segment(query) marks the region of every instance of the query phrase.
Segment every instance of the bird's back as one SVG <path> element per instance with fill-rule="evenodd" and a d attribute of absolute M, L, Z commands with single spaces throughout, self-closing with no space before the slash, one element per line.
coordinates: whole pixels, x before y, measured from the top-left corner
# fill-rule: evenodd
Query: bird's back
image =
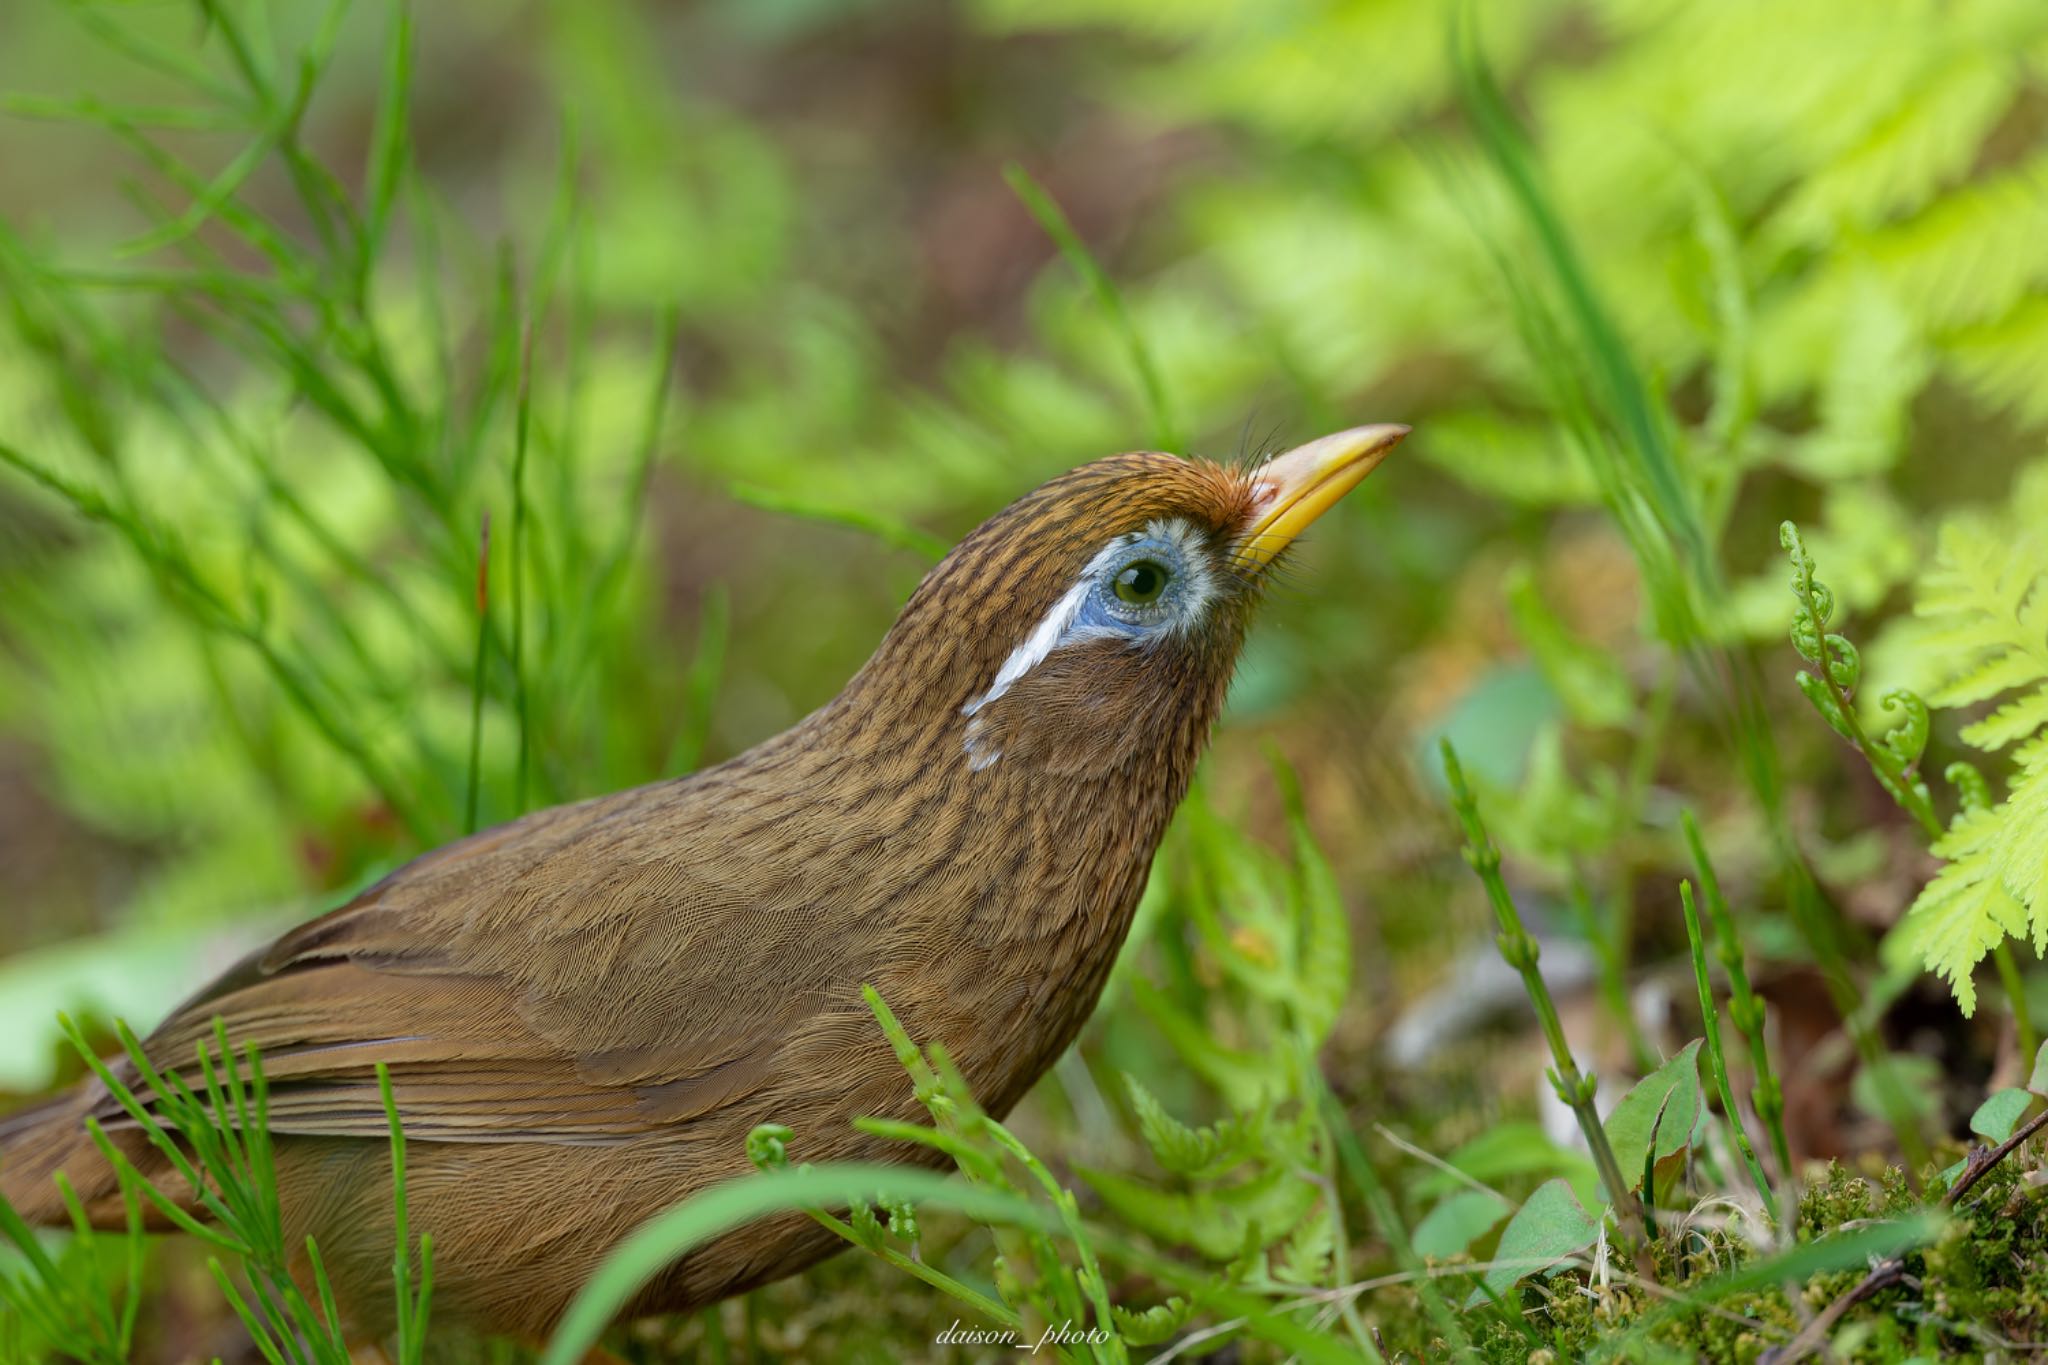
<path fill-rule="evenodd" d="M 1134 902 L 1144 869 L 1104 881 L 1091 866 L 1034 891 L 1018 880 L 1045 859 L 990 859 L 983 848 L 995 828 L 1028 838 L 1029 813 L 894 781 L 885 761 L 859 782 L 832 771 L 845 749 L 806 741 L 802 727 L 729 764 L 690 777 L 539 812 L 436 850 L 247 958 L 181 1007 L 144 1044 L 155 1066 L 189 1068 L 221 1019 L 235 1043 L 262 1051 L 288 1246 L 315 1235 L 348 1312 L 368 1331 L 383 1326 L 391 1250 L 388 1150 L 375 1066 L 388 1066 L 408 1139 L 411 1223 L 436 1238 L 438 1319 L 543 1333 L 605 1252 L 638 1223 L 692 1192 L 746 1173 L 745 1135 L 760 1122 L 789 1124 L 801 1159 L 929 1159 L 856 1133 L 854 1116 L 917 1117 L 911 1088 L 859 994 L 874 983 L 919 1038 L 944 1041 L 991 1108 L 1004 1112 L 1071 1038 L 1101 982 L 1097 971 L 1071 1021 L 1046 1019 L 1084 955 L 1070 935 L 1018 935 L 1012 910 L 1023 900 L 1072 929 L 1056 902 L 1082 893 Z M 88 1114 L 109 1125 L 145 1171 L 168 1177 L 95 1082 L 0 1126 L 0 1191 L 35 1221 L 62 1221 L 49 1173 L 62 1168 L 104 1221 L 121 1217 L 115 1182 L 81 1127 Z M 807 1218 L 760 1223 L 677 1266 L 642 1307 L 684 1308 L 780 1275 L 833 1249 Z"/>

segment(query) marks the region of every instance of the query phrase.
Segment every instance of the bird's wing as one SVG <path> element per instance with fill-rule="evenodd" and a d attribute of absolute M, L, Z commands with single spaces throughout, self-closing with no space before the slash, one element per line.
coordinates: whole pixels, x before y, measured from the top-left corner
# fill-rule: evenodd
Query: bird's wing
<path fill-rule="evenodd" d="M 421 857 L 336 911 L 301 926 L 237 966 L 176 1012 L 146 1044 L 154 1066 L 189 1070 L 220 1019 L 233 1043 L 261 1050 L 272 1129 L 286 1133 L 375 1136 L 386 1130 L 374 1067 L 387 1064 L 408 1135 L 436 1140 L 618 1141 L 712 1111 L 765 1083 L 793 1029 L 847 993 L 818 945 L 817 899 L 798 858 L 732 838 L 689 788 L 670 783 L 536 814 Z"/>

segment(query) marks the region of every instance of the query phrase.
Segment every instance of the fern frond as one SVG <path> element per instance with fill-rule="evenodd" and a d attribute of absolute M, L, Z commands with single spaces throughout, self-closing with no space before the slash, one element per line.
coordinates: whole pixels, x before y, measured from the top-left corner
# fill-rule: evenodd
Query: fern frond
<path fill-rule="evenodd" d="M 1932 628 L 1922 644 L 1943 658 L 1945 675 L 1929 694 L 1930 703 L 1951 708 L 1983 701 L 2007 691 L 2048 682 L 2048 593 L 2042 581 L 2048 574 L 2048 548 L 2027 533 L 2010 538 L 1982 521 L 1960 518 L 1942 527 L 1936 563 L 1923 583 L 1916 614 L 1928 619 Z M 1980 747 L 1999 747 L 2025 736 L 2007 725 L 1971 728 L 1996 741 Z"/>
<path fill-rule="evenodd" d="M 2048 466 L 2036 466 L 2017 482 L 2005 518 L 1953 517 L 1940 531 L 1938 555 L 1922 586 L 1916 612 L 1930 627 L 1920 646 L 1939 663 L 1940 674 L 1928 700 L 1953 709 L 2016 693 L 1989 715 L 1961 729 L 1962 740 L 1986 751 L 2012 748 L 2017 767 L 2005 799 L 1992 807 L 1981 777 L 1961 785 L 1965 804 L 1933 849 L 1947 864 L 1922 891 L 1895 933 L 1894 948 L 1913 953 L 1950 983 L 1966 1015 L 1975 1007 L 1970 972 L 2005 936 L 2031 936 L 2037 952 L 2048 950 L 2048 540 L 2040 533 L 2042 505 L 2048 502 Z"/>
<path fill-rule="evenodd" d="M 1248 1159 L 1255 1149 L 1262 1126 L 1257 1119 L 1227 1119 L 1215 1125 L 1196 1127 L 1178 1121 L 1135 1077 L 1125 1075 L 1127 1091 L 1142 1137 L 1163 1169 L 1189 1177 L 1213 1177 Z"/>
<path fill-rule="evenodd" d="M 1904 446 L 1911 404 L 1932 373 L 1928 351 L 1916 322 L 1890 290 L 1874 277 L 1865 279 L 1849 297 L 1831 365 L 1823 378 L 1818 396 L 1820 423 L 1816 433 L 1791 445 L 1788 463 L 1811 478 L 1830 483 L 1856 476 L 1880 472 L 1894 464 Z"/>
<path fill-rule="evenodd" d="M 1958 50 L 1951 59 L 1901 90 L 1902 102 L 1874 124 L 1856 144 L 1799 185 L 1776 215 L 1773 231 L 1803 242 L 1826 244 L 1845 228 L 1871 227 L 1898 213 L 1918 210 L 1941 186 L 1967 171 L 1982 141 L 2010 103 L 2019 72 L 2012 66 L 1983 61 L 1980 51 Z"/>
<path fill-rule="evenodd" d="M 2048 735 L 2040 736 L 2020 750 L 2022 768 L 2011 784 L 2007 800 L 1993 812 L 2000 817 L 1989 855 L 2006 892 L 2028 907 L 2037 952 L 2048 948 Z"/>
<path fill-rule="evenodd" d="M 1940 198 L 1914 218 L 1873 233 L 1865 241 L 1871 261 L 1899 292 L 1918 317 L 1935 328 L 1962 327 L 1999 318 L 2048 277 L 2048 197 L 2041 189 L 2048 172 L 2048 155 L 2041 155 Z"/>
<path fill-rule="evenodd" d="M 2048 424 L 2048 384 L 2042 381 L 2048 373 L 2048 298 L 2038 294 L 2026 298 L 1998 321 L 1957 330 L 1946 337 L 1942 348 L 1946 368 L 1966 387 L 1992 406 L 2010 411 L 2020 422 L 2030 425 Z"/>
<path fill-rule="evenodd" d="M 1999 707 L 1991 716 L 1961 729 L 1960 736 L 1965 742 L 1982 749 L 1991 750 L 2003 748 L 2048 726 L 2048 686 L 2043 686 Z"/>
<path fill-rule="evenodd" d="M 1934 845 L 1934 852 L 1950 861 L 1922 890 L 1893 934 L 1892 950 L 1915 957 L 1950 984 L 1964 1016 L 1973 1014 L 1976 997 L 1971 971 L 2004 938 L 2025 936 L 2029 917 L 2026 907 L 2007 890 L 1995 865 L 1993 851 L 2002 822 L 1999 810 L 1969 809 L 1959 815 L 1947 834 Z"/>

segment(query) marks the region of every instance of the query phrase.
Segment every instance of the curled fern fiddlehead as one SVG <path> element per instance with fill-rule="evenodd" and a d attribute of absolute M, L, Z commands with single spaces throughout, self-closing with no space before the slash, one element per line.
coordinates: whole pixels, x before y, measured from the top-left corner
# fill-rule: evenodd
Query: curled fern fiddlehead
<path fill-rule="evenodd" d="M 1934 810 L 1930 790 L 1915 770 L 1929 734 L 1928 706 L 1915 694 L 1898 688 L 1883 697 L 1885 709 L 1902 711 L 1902 722 L 1876 743 L 1864 730 L 1853 709 L 1852 699 L 1861 679 L 1860 651 L 1842 634 L 1824 632 L 1835 607 L 1834 593 L 1816 577 L 1816 565 L 1794 523 L 1787 521 L 1781 524 L 1780 541 L 1788 552 L 1794 570 L 1791 587 L 1796 602 L 1790 632 L 1793 647 L 1812 668 L 1799 672 L 1796 684 L 1828 725 L 1864 755 L 1875 777 L 1893 799 L 1919 823 L 1930 839 L 1940 837 L 1943 827 Z"/>

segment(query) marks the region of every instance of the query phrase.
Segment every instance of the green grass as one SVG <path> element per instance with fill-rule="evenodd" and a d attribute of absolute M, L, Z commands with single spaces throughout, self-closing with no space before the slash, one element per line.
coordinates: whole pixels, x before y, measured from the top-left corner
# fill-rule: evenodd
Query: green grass
<path fill-rule="evenodd" d="M 133 1035 L 122 1030 L 127 1060 L 142 1083 L 141 1093 L 98 1058 L 87 1038 L 66 1020 L 80 1057 L 186 1190 L 198 1192 L 193 1208 L 152 1182 L 106 1134 L 98 1119 L 86 1120 L 94 1142 L 116 1174 L 127 1217 L 125 1274 L 118 1283 L 53 1259 L 16 1212 L 0 1202 L 0 1231 L 23 1257 L 26 1272 L 0 1277 L 0 1301 L 34 1337 L 32 1346 L 16 1336 L 9 1359 L 38 1360 L 50 1354 L 106 1365 L 130 1360 L 144 1288 L 143 1203 L 209 1249 L 206 1266 L 222 1298 L 269 1365 L 341 1365 L 350 1359 L 317 1245 L 310 1237 L 302 1248 L 286 1244 L 268 1121 L 267 1090 L 259 1057 L 252 1049 L 238 1056 L 217 1021 L 214 1047 L 197 1049 L 196 1086 L 185 1073 L 158 1071 Z M 407 1236 L 404 1135 L 388 1075 L 380 1065 L 379 1082 L 390 1127 L 396 1236 L 393 1272 L 395 1359 L 411 1365 L 425 1358 L 432 1288 L 431 1238 Z M 95 1239 L 82 1204 L 64 1183 L 84 1265 L 96 1264 Z M 290 1264 L 301 1250 L 310 1266 L 310 1287 L 293 1277 Z"/>
<path fill-rule="evenodd" d="M 843 144 L 777 107 L 723 103 L 730 72 L 768 72 L 848 36 L 823 6 L 676 32 L 636 5 L 539 5 L 514 28 L 464 6 L 64 3 L 22 22 L 30 84 L 80 72 L 78 89 L 9 94 L 14 134 L 81 161 L 0 226 L 0 747 L 25 747 L 66 820 L 141 862 L 106 919 L 197 936 L 251 906 L 319 908 L 413 854 L 522 811 L 715 762 L 827 698 L 956 533 L 1057 468 L 1132 445 L 1214 454 L 1374 418 L 1413 420 L 1417 436 L 1319 532 L 1263 624 L 1201 788 L 1180 815 L 1096 1020 L 1017 1114 L 981 1113 L 945 1057 L 869 1000 L 932 1122 L 867 1127 L 944 1152 L 952 1174 L 806 1165 L 773 1124 L 754 1133 L 758 1176 L 701 1194 L 642 1229 L 588 1288 L 546 1358 L 570 1360 L 637 1286 L 686 1249 L 767 1210 L 804 1209 L 857 1253 L 688 1321 L 611 1332 L 629 1358 L 950 1358 L 932 1337 L 953 1318 L 1029 1338 L 1072 1323 L 1058 1358 L 1314 1360 L 1753 1359 L 1791 1344 L 1873 1361 L 1981 1354 L 2048 1335 L 2031 1170 L 2039 968 L 2010 944 L 2038 922 L 2040 582 L 2038 251 L 2023 97 L 2048 26 L 2025 0 L 1985 6 L 1977 29 L 1908 15 L 1879 63 L 1841 35 L 1873 30 L 1851 0 L 1780 14 L 1744 0 L 1465 9 L 1450 34 L 1428 0 L 1236 22 L 1106 0 L 1043 14 L 998 0 L 951 18 L 946 43 L 879 41 L 860 62 L 914 62 L 946 106 L 914 139 L 850 115 Z M 206 1313 L 243 1322 L 268 1361 L 336 1360 L 323 1293 L 286 1276 L 259 1061 L 219 1040 L 187 1080 L 149 1074 L 123 1104 L 170 1161 L 212 1178 L 204 1219 L 167 1244 L 133 1231 L 152 1193 L 126 1175 L 130 1231 L 41 1234 L 0 1212 L 0 1361 L 139 1361 L 194 1255 L 209 1263 Z M 1385 1042 L 1490 947 L 1523 993 L 1402 1063 Z M 426 1358 L 433 1260 L 401 1237 L 392 1272 L 402 1361 Z M 1828 1081 L 1780 1001 L 1812 972 L 1860 1083 Z M 472 113 L 503 146 L 449 151 L 450 90 L 476 53 L 504 63 Z M 982 306 L 951 268 L 1002 278 L 1030 240 L 1044 267 Z M 1965 1134 L 2010 1150 L 1955 1201 Z M 1584 1149 L 1537 1124 L 1544 1066 Z M 1090 126 L 1143 145 L 1160 184 L 1115 162 Z M 1911 899 L 1930 848 L 1943 867 L 1881 944 L 1869 920 Z M 1856 1161 L 1806 1162 L 1816 1109 Z M 401 1230 L 406 1139 L 386 1084 Z M 1966 1028 L 1984 958 L 1997 1006 Z M 1642 90 L 1670 91 L 1671 125 L 1641 116 Z M 1857 1298 L 1872 1257 L 1897 1274 Z M 1950 1078 L 1930 1103 L 1909 1066 Z"/>

